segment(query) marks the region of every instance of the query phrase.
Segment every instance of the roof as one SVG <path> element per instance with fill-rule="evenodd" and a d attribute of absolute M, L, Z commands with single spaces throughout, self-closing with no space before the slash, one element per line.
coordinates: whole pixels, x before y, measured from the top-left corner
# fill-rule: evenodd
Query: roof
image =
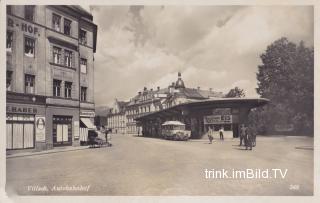
<path fill-rule="evenodd" d="M 179 121 L 167 121 L 163 123 L 162 126 L 171 125 L 178 125 L 182 126 L 183 125 L 184 127 L 185 124 Z"/>
<path fill-rule="evenodd" d="M 216 98 L 214 99 L 210 99 L 195 101 L 191 101 L 173 106 L 173 107 L 168 108 L 155 112 L 149 113 L 139 117 L 135 119 L 139 121 L 141 120 L 145 120 L 151 118 L 156 118 L 160 116 L 168 116 L 176 114 L 182 115 L 181 114 L 184 109 L 192 110 L 194 109 L 196 110 L 212 108 L 230 108 L 241 107 L 245 106 L 249 108 L 253 108 L 262 106 L 268 103 L 270 100 L 263 98 Z"/>

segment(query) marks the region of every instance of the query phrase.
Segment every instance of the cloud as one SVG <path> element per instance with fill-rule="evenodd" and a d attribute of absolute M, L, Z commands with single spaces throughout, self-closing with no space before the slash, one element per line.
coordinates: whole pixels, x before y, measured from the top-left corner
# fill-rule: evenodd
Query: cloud
<path fill-rule="evenodd" d="M 308 46 L 313 46 L 313 7 L 309 6 L 180 6 L 94 6 L 92 10 L 94 18 L 94 22 L 98 24 L 98 33 L 97 52 L 95 56 L 95 101 L 97 105 L 111 104 L 114 98 L 126 100 L 134 96 L 145 86 L 149 88 L 166 87 L 177 80 L 177 72 L 181 70 L 183 79 L 187 87 L 213 88 L 214 90 L 226 92 L 236 86 L 245 89 L 248 96 L 256 95 L 255 88 L 257 84 L 256 79 L 257 66 L 261 63 L 259 57 L 269 44 L 283 36 L 294 42 L 305 41 Z"/>

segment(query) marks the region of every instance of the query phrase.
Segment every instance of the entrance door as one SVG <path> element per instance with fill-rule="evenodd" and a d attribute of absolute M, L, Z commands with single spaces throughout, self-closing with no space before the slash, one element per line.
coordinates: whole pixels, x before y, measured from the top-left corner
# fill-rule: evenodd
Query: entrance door
<path fill-rule="evenodd" d="M 13 149 L 22 149 L 23 147 L 23 124 L 19 123 L 13 123 Z"/>
<path fill-rule="evenodd" d="M 53 142 L 54 146 L 71 145 L 72 143 L 72 117 L 66 116 L 54 116 L 53 119 Z"/>
<path fill-rule="evenodd" d="M 68 125 L 66 124 L 57 124 L 57 142 L 68 142 Z"/>
<path fill-rule="evenodd" d="M 24 143 L 23 141 L 24 148 L 33 148 L 34 146 L 34 125 L 30 123 L 25 123 L 24 126 Z"/>

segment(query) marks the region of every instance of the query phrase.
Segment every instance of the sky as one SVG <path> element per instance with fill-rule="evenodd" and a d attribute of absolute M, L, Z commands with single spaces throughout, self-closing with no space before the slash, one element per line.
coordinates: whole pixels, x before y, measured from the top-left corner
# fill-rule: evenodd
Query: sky
<path fill-rule="evenodd" d="M 96 106 L 110 106 L 116 98 L 120 100 L 129 100 L 145 87 L 149 89 L 163 88 L 176 81 L 178 72 L 180 71 L 186 87 L 206 89 L 211 88 L 215 91 L 221 91 L 225 93 L 236 86 L 245 90 L 246 96 L 251 97 L 257 96 L 255 89 L 257 85 L 256 75 L 258 67 L 261 63 L 260 56 L 272 42 L 282 37 L 286 37 L 291 41 L 297 43 L 303 40 L 307 46 L 313 46 L 313 6 L 308 6 L 91 6 L 94 21 L 98 26 L 98 32 L 97 49 L 95 55 L 95 100 Z"/>

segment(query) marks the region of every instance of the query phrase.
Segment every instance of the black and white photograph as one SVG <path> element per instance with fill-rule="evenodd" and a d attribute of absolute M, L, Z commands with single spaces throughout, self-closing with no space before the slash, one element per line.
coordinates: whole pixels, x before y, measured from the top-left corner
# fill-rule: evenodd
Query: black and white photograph
<path fill-rule="evenodd" d="M 316 179 L 315 128 L 315 65 L 314 52 L 316 47 L 315 34 L 317 18 L 314 4 L 259 4 L 185 4 L 181 1 L 175 4 L 158 3 L 99 4 L 81 1 L 76 5 L 64 0 L 57 3 L 20 3 L 3 1 L 1 7 L 2 37 L 6 47 L 2 52 L 1 64 L 6 67 L 1 71 L 3 117 L 1 128 L 1 144 L 4 164 L 3 187 L 1 193 L 8 202 L 16 202 L 18 197 L 82 196 L 119 197 L 154 197 L 153 202 L 159 197 L 208 197 L 212 202 L 213 197 L 224 196 L 244 197 L 251 196 L 302 196 L 311 198 L 307 202 L 314 202 Z"/>

